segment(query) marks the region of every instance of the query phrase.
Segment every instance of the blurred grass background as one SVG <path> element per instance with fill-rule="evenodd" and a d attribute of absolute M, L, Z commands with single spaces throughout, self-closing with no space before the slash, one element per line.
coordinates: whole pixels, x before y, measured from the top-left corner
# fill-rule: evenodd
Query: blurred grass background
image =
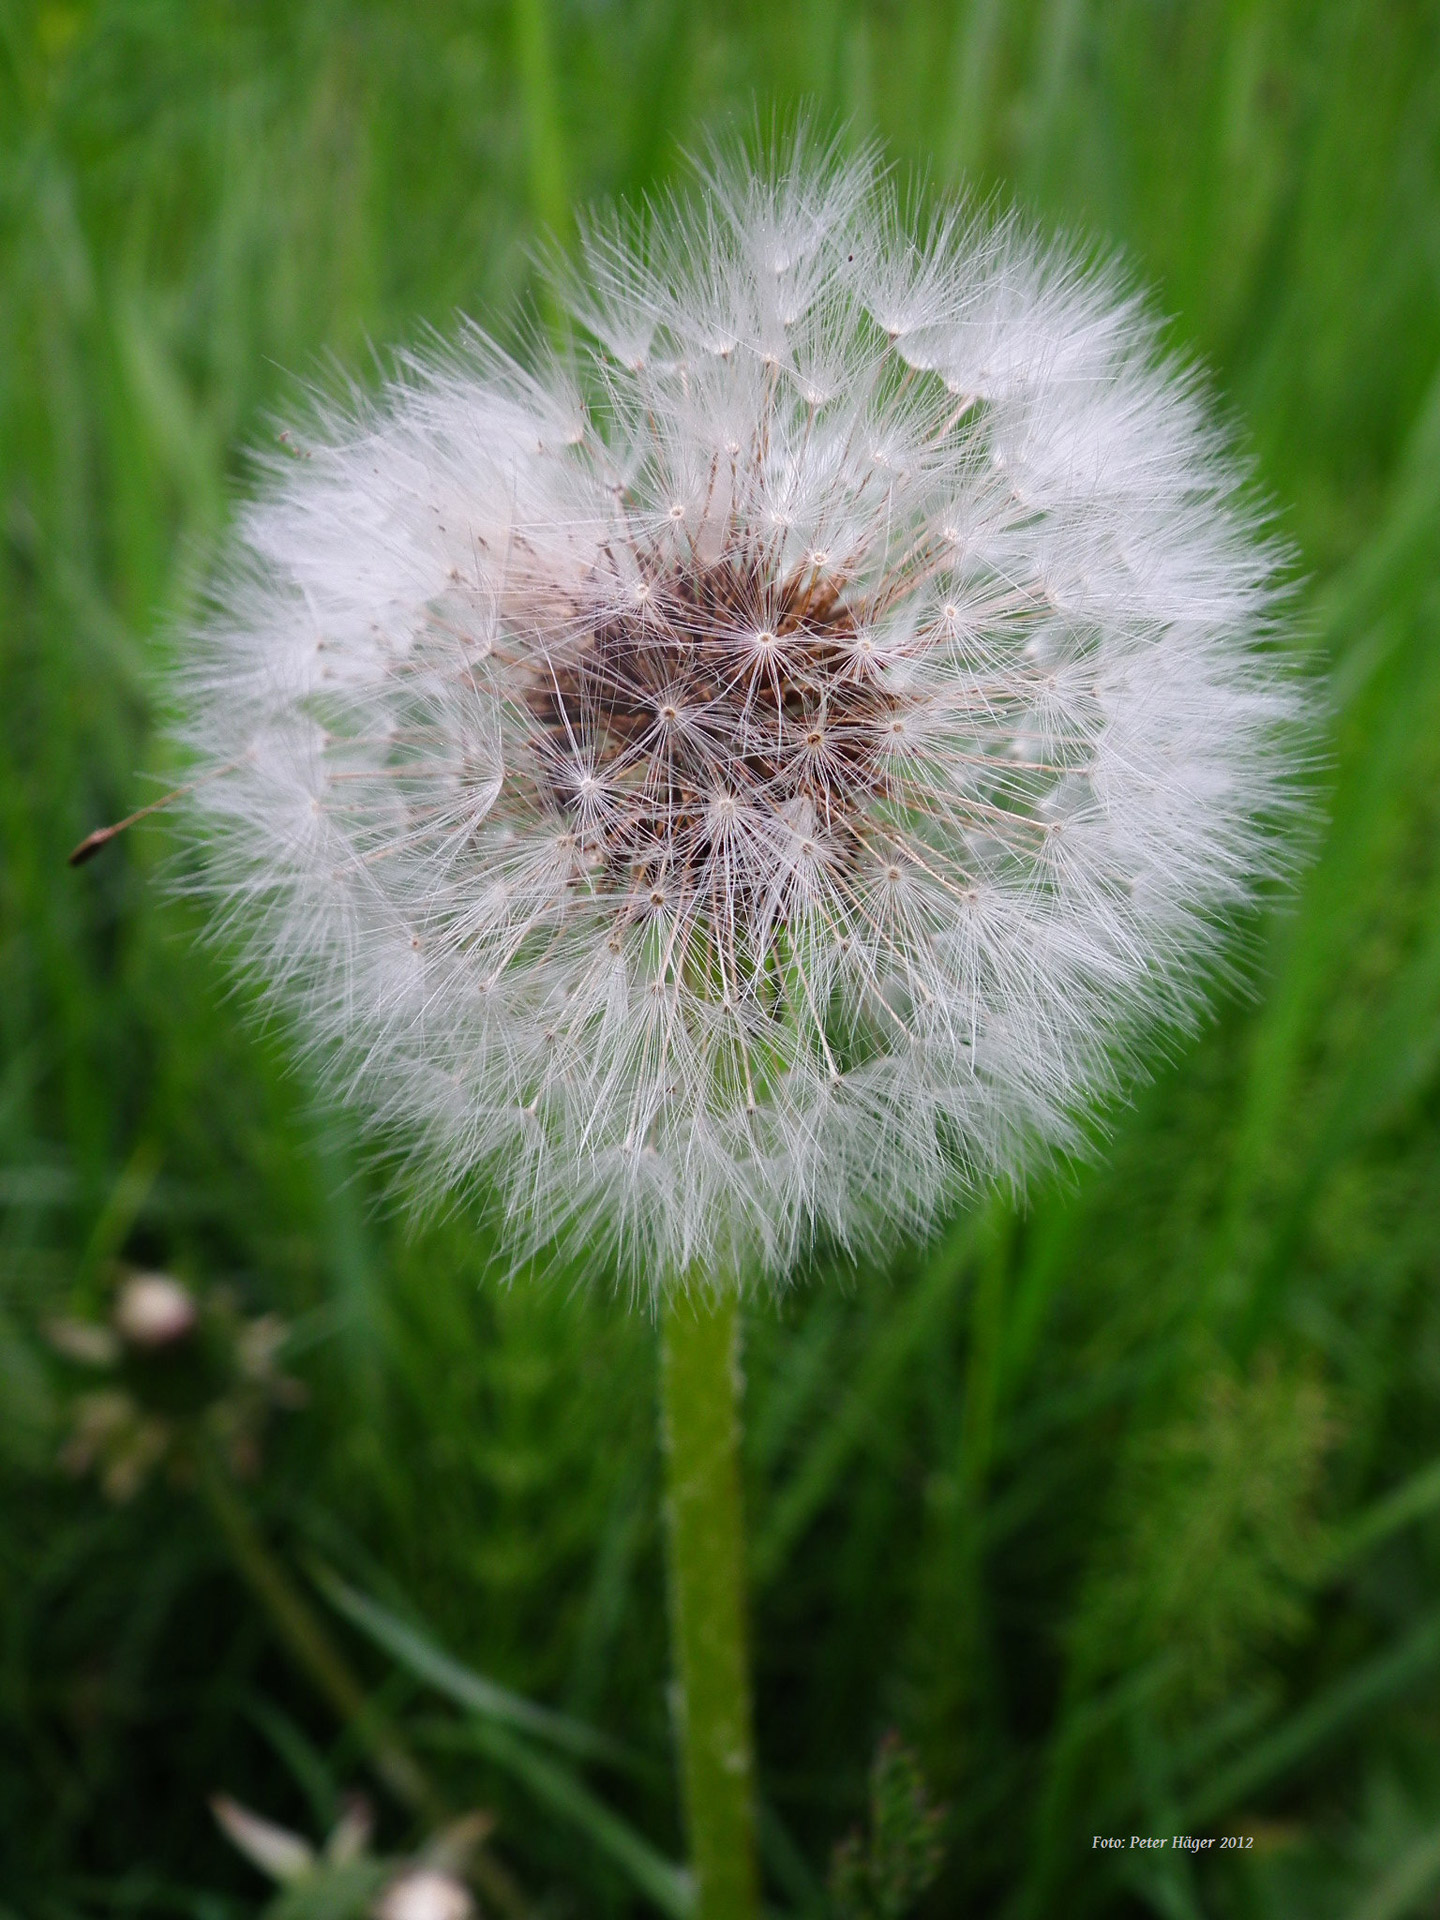
<path fill-rule="evenodd" d="M 663 183 L 706 128 L 804 98 L 944 188 L 964 178 L 1124 251 L 1228 397 L 1300 558 L 1305 640 L 1330 674 L 1323 839 L 1293 903 L 1253 930 L 1253 981 L 1119 1113 L 1107 1161 L 960 1220 L 880 1273 L 824 1275 L 752 1318 L 747 1465 L 768 1873 L 777 1910 L 817 1914 L 828 1849 L 858 1814 L 876 1737 L 899 1726 L 949 1809 L 947 1870 L 926 1911 L 1035 1920 L 1092 1914 L 1390 1920 L 1440 1909 L 1440 9 L 1419 0 L 515 0 L 98 0 L 92 5 L 0 0 L 0 1911 L 7 1920 L 155 1913 L 240 1920 L 264 1895 L 206 1811 L 214 1789 L 314 1834 L 366 1773 L 361 1741 L 291 1658 L 202 1505 L 159 1473 L 123 1504 L 55 1471 L 69 1390 L 40 1330 L 54 1312 L 100 1313 L 113 1262 L 160 1267 L 286 1316 L 311 1403 L 277 1422 L 247 1506 L 274 1553 L 459 1807 L 497 1811 L 496 1852 L 547 1915 L 653 1912 L 622 1855 L 308 1584 L 316 1556 L 487 1676 L 601 1727 L 638 1757 L 582 1778 L 660 1852 L 680 1851 L 669 1758 L 651 1327 L 599 1293 L 496 1285 L 470 1216 L 411 1231 L 389 1217 L 345 1118 L 323 1108 L 161 888 L 165 825 L 142 826 L 79 874 L 64 865 L 79 837 L 146 798 L 162 761 L 155 679 L 258 440 L 327 358 L 367 382 L 383 345 L 472 313 L 510 335 L 533 291 L 532 246 L 577 201 Z M 1099 1855 L 1093 1833 L 1251 1834 L 1248 1851 Z M 401 1846 L 411 1816 L 380 1796 L 382 1838 Z"/>

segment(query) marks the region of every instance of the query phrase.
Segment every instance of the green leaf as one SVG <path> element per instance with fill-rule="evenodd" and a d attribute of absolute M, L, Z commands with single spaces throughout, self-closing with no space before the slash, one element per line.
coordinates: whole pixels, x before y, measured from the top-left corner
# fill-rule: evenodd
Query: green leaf
<path fill-rule="evenodd" d="M 462 1727 L 432 1730 L 431 1739 L 436 1746 L 474 1748 L 521 1782 L 551 1811 L 562 1816 L 626 1872 L 633 1884 L 674 1920 L 687 1920 L 694 1910 L 694 1885 L 686 1870 L 670 1861 L 598 1798 L 570 1770 L 536 1751 L 530 1744 L 497 1721 L 476 1717 Z"/>
<path fill-rule="evenodd" d="M 376 1896 L 397 1871 L 396 1863 L 364 1858 L 338 1866 L 321 1865 L 280 1892 L 265 1908 L 263 1920 L 364 1920 Z"/>
<path fill-rule="evenodd" d="M 1200 1827 L 1297 1767 L 1362 1716 L 1407 1687 L 1440 1661 L 1440 1609 L 1433 1609 L 1402 1640 L 1350 1668 L 1330 1686 L 1316 1695 L 1279 1727 L 1257 1741 L 1249 1750 L 1219 1770 L 1186 1798 L 1184 1818 L 1188 1828 Z"/>
<path fill-rule="evenodd" d="M 1440 1827 L 1423 1835 L 1402 1852 L 1367 1895 L 1351 1911 L 1346 1920 L 1397 1920 L 1420 1911 L 1420 1904 L 1440 1882 Z"/>
<path fill-rule="evenodd" d="M 469 1668 L 445 1651 L 421 1629 L 413 1626 L 375 1600 L 353 1588 L 320 1563 L 311 1562 L 311 1575 L 336 1610 L 415 1676 L 469 1712 L 495 1723 L 518 1728 L 580 1757 L 623 1763 L 632 1758 L 622 1747 L 588 1725 L 534 1703 Z"/>

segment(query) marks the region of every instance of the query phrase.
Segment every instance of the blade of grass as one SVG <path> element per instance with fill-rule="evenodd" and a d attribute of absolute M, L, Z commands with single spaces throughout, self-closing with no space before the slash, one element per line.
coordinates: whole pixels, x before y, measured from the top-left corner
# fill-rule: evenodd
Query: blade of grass
<path fill-rule="evenodd" d="M 1440 1509 L 1440 1459 L 1426 1465 L 1342 1528 L 1332 1550 L 1331 1563 L 1338 1571 L 1364 1556 L 1398 1531 Z"/>
<path fill-rule="evenodd" d="M 1402 1920 L 1402 1916 L 1418 1911 L 1421 1903 L 1440 1881 L 1440 1826 L 1416 1839 L 1391 1865 L 1378 1882 L 1358 1903 L 1347 1916 L 1347 1920 Z"/>
<path fill-rule="evenodd" d="M 1393 983 L 1387 1001 L 1368 1026 L 1364 1043 L 1339 1081 L 1297 1187 L 1271 1232 L 1250 1288 L 1240 1342 L 1241 1353 L 1252 1351 L 1283 1292 L 1313 1207 L 1338 1163 L 1431 1078 L 1440 1059 L 1440 886 L 1433 887 L 1418 948 Z"/>
<path fill-rule="evenodd" d="M 1341 1677 L 1246 1752 L 1219 1769 L 1184 1798 L 1184 1820 L 1189 1828 L 1202 1828 L 1229 1809 L 1288 1774 L 1370 1711 L 1419 1679 L 1440 1661 L 1440 1609 L 1431 1609 L 1401 1641 L 1352 1666 Z"/>
<path fill-rule="evenodd" d="M 1045 1753 L 1046 1776 L 1034 1799 L 1025 1865 L 1002 1912 L 1011 1920 L 1032 1920 L 1046 1911 L 1050 1894 L 1067 1869 L 1065 1818 L 1076 1779 L 1086 1755 L 1101 1736 L 1132 1714 L 1163 1687 L 1170 1661 L 1163 1656 L 1149 1661 L 1121 1681 L 1099 1692 L 1084 1692 L 1076 1685 L 1072 1698 L 1063 1704 Z"/>
<path fill-rule="evenodd" d="M 289 1652 L 360 1740 L 381 1779 L 404 1805 L 436 1817 L 443 1811 L 435 1789 L 354 1675 L 276 1555 L 271 1551 L 225 1470 L 213 1459 L 201 1460 L 199 1489 L 243 1577 L 261 1602 Z"/>
<path fill-rule="evenodd" d="M 530 1789 L 534 1796 L 553 1812 L 562 1816 L 626 1872 L 634 1885 L 673 1920 L 685 1920 L 694 1908 L 693 1884 L 684 1869 L 671 1862 L 584 1786 L 569 1770 L 539 1752 L 498 1719 L 475 1717 L 463 1724 L 430 1729 L 427 1744 L 478 1751 Z"/>
<path fill-rule="evenodd" d="M 932 1335 L 964 1277 L 974 1224 L 967 1215 L 930 1263 L 920 1281 L 883 1324 L 854 1383 L 844 1395 L 834 1415 L 819 1432 L 794 1474 L 772 1501 L 751 1549 L 751 1575 L 757 1589 L 776 1577 L 790 1552 L 838 1485 L 848 1463 L 862 1444 L 910 1358 Z"/>
<path fill-rule="evenodd" d="M 626 1765 L 634 1757 L 598 1731 L 570 1717 L 538 1705 L 478 1673 L 445 1652 L 428 1634 L 354 1588 L 317 1560 L 310 1561 L 311 1578 L 336 1610 L 416 1677 L 470 1713 L 494 1723 L 520 1729 L 579 1757 Z"/>
<path fill-rule="evenodd" d="M 532 207 L 537 221 L 558 239 L 567 233 L 570 216 L 570 190 L 554 59 L 549 0 L 514 0 L 513 19 L 516 57 L 520 77 Z"/>
<path fill-rule="evenodd" d="M 1421 411 L 1404 472 L 1394 488 L 1385 520 L 1341 577 L 1328 589 L 1319 610 L 1327 652 L 1340 658 L 1348 750 L 1331 801 L 1333 825 L 1317 867 L 1307 881 L 1298 914 L 1279 931 L 1280 970 L 1254 1035 L 1226 1195 L 1210 1251 L 1210 1271 L 1220 1280 L 1238 1252 L 1259 1179 L 1270 1160 L 1268 1145 L 1285 1123 L 1295 1079 L 1320 1006 L 1344 967 L 1401 821 L 1404 772 L 1428 746 L 1440 687 L 1429 621 L 1403 618 L 1433 577 L 1434 536 L 1440 517 L 1440 386 L 1437 382 Z M 1377 617 L 1382 621 L 1384 649 L 1366 651 L 1363 675 L 1344 680 L 1346 650 L 1366 640 Z"/>

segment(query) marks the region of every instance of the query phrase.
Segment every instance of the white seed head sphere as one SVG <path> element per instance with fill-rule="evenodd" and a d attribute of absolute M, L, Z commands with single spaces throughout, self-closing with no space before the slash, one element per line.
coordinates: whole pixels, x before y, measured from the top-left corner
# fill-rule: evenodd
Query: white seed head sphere
<path fill-rule="evenodd" d="M 1278 563 L 1196 381 L 1160 355 L 1152 321 L 1116 280 L 1002 222 L 942 213 L 916 238 L 875 165 L 810 157 L 801 141 L 770 167 L 717 163 L 692 198 L 588 229 L 572 305 L 588 346 L 527 371 L 478 336 L 405 363 L 378 400 L 316 410 L 248 509 L 186 680 L 187 734 L 207 780 L 194 799 L 209 897 L 355 1100 L 408 1141 L 432 1193 L 482 1168 L 497 1185 L 517 1248 L 568 1232 L 653 1286 L 685 1273 L 780 1274 L 817 1228 L 855 1246 L 885 1226 L 921 1226 L 948 1197 L 1070 1144 L 1145 1020 L 1182 1021 L 1229 916 L 1277 861 L 1274 817 L 1290 795 L 1298 689 L 1274 648 Z"/>

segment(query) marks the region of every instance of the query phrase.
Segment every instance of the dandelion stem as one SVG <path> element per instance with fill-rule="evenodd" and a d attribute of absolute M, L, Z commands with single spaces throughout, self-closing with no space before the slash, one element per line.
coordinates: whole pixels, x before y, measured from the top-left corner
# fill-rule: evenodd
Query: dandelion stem
<path fill-rule="evenodd" d="M 755 1920 L 758 1910 L 754 1839 L 751 1715 L 746 1651 L 744 1551 L 739 1466 L 740 1325 L 738 1303 L 732 1292 L 716 1297 L 703 1293 L 667 1298 L 661 1318 L 661 1381 L 669 1531 L 672 1634 L 677 1692 L 677 1727 L 691 1863 L 697 1889 L 696 1920 Z"/>

